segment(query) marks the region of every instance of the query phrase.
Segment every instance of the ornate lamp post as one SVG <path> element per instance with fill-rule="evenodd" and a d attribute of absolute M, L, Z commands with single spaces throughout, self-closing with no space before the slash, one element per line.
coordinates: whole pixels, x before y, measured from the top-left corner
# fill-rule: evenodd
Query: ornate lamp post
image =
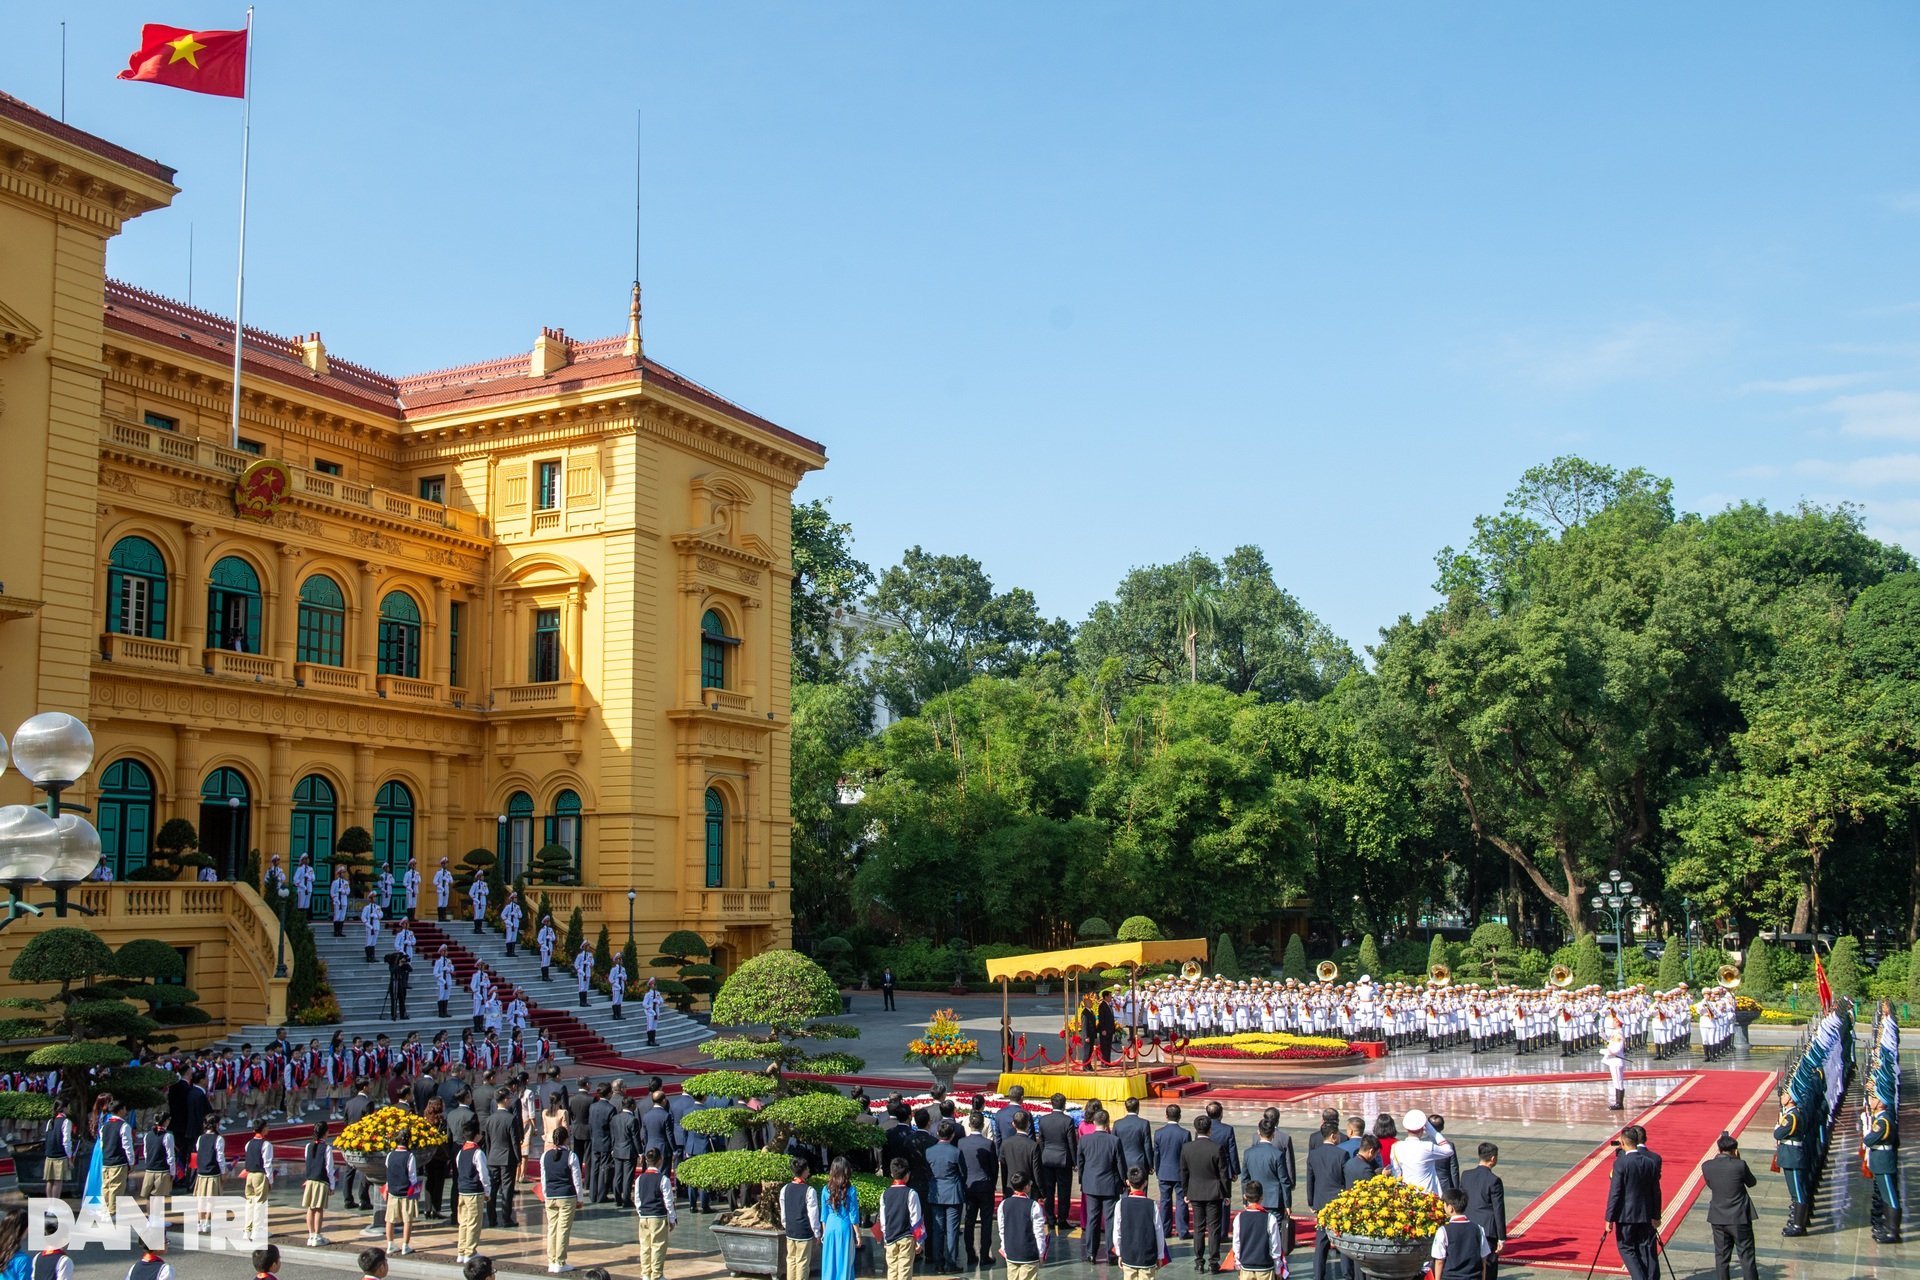
<path fill-rule="evenodd" d="M 0 878 L 12 891 L 0 929 L 24 914 L 40 914 L 41 909 L 24 900 L 27 885 L 43 883 L 54 890 L 54 915 L 94 914 L 89 908 L 67 901 L 70 891 L 94 873 L 101 860 L 102 843 L 98 831 L 77 812 L 61 812 L 60 796 L 90 769 L 95 745 L 84 723 L 65 713 L 48 712 L 30 718 L 15 732 L 11 760 L 33 787 L 46 793 L 45 806 L 0 806 Z M 0 772 L 7 766 L 7 746 L 0 738 Z"/>
<path fill-rule="evenodd" d="M 509 831 L 509 817 L 505 813 L 497 815 L 497 861 L 502 877 L 503 883 L 510 883 L 512 878 L 507 867 L 511 854 Z"/>
<path fill-rule="evenodd" d="M 1688 982 L 1690 987 L 1694 980 L 1692 936 L 1693 924 L 1691 914 L 1690 896 L 1684 896 L 1683 901 L 1683 910 L 1685 914 L 1685 925 L 1684 952 Z"/>
<path fill-rule="evenodd" d="M 287 908 L 290 897 L 290 891 L 284 880 L 279 883 L 277 913 L 279 924 L 275 978 L 285 978 L 289 975 L 286 959 L 286 930 Z"/>
<path fill-rule="evenodd" d="M 1642 906 L 1642 899 L 1635 893 L 1633 883 L 1622 879 L 1621 871 L 1615 869 L 1610 872 L 1607 880 L 1600 885 L 1590 901 L 1590 907 L 1612 921 L 1616 939 L 1616 990 L 1624 989 L 1624 966 L 1625 928 L 1630 912 Z"/>
<path fill-rule="evenodd" d="M 230 816 L 228 848 L 226 855 L 226 880 L 237 880 L 236 865 L 244 868 L 243 856 L 238 848 L 239 843 L 239 811 L 242 803 L 237 796 L 229 796 L 227 800 Z"/>

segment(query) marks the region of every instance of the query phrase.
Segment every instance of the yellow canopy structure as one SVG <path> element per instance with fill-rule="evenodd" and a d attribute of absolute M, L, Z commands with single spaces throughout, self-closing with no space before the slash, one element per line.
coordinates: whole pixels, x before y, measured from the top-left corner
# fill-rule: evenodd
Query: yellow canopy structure
<path fill-rule="evenodd" d="M 1208 956 L 1208 941 L 1204 938 L 1180 940 L 1141 942 L 1118 942 L 986 960 L 988 978 L 995 981 L 1062 976 L 1101 969 L 1131 967 L 1196 960 L 1204 964 Z"/>

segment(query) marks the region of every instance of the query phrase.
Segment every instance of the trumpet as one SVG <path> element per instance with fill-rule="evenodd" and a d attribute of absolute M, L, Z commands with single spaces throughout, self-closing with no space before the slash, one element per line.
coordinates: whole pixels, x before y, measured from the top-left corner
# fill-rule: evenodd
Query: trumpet
<path fill-rule="evenodd" d="M 1189 960 L 1182 965 L 1180 972 L 1182 978 L 1189 981 L 1195 981 L 1201 978 L 1203 972 L 1201 964 L 1194 960 Z"/>
<path fill-rule="evenodd" d="M 1316 976 L 1319 981 L 1329 983 L 1334 981 L 1339 976 L 1339 969 L 1336 963 L 1330 960 L 1324 960 L 1316 967 Z"/>
<path fill-rule="evenodd" d="M 1733 965 L 1725 964 L 1718 969 L 1717 976 L 1720 986 L 1730 990 L 1737 989 L 1741 984 L 1741 970 Z"/>
<path fill-rule="evenodd" d="M 1566 965 L 1555 965 L 1551 971 L 1549 980 L 1553 986 L 1564 989 L 1570 987 L 1574 980 L 1574 973 Z"/>
<path fill-rule="evenodd" d="M 1449 985 L 1451 981 L 1450 969 L 1444 964 L 1436 964 L 1431 966 L 1428 975 L 1429 984 L 1436 987 L 1443 987 Z"/>

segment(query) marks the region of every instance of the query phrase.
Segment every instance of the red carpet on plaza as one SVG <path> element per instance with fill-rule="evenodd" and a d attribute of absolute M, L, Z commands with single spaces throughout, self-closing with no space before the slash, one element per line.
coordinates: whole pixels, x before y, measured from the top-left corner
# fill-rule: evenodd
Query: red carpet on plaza
<path fill-rule="evenodd" d="M 1776 1073 L 1759 1071 L 1711 1071 L 1694 1074 L 1655 1105 L 1621 1123 L 1639 1123 L 1648 1130 L 1649 1146 L 1663 1158 L 1662 1191 L 1665 1198 L 1661 1239 L 1670 1238 L 1703 1186 L 1698 1166 L 1715 1153 L 1715 1143 L 1721 1132 L 1737 1133 L 1772 1093 Z M 1586 1271 L 1599 1249 L 1599 1271 L 1624 1275 L 1617 1251 L 1610 1244 L 1600 1249 L 1613 1152 L 1610 1144 L 1603 1143 L 1527 1207 L 1509 1226 L 1510 1238 L 1501 1260 L 1536 1266 Z"/>

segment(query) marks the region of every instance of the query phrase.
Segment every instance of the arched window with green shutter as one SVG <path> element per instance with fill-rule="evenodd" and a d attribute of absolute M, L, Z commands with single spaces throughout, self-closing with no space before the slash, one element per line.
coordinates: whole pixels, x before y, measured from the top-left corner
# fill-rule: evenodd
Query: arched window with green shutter
<path fill-rule="evenodd" d="M 207 633 L 209 647 L 244 653 L 261 653 L 261 589 L 258 575 L 248 562 L 236 556 L 220 558 L 209 574 Z"/>
<path fill-rule="evenodd" d="M 701 621 L 701 687 L 725 689 L 729 686 L 729 650 L 741 643 L 738 639 L 727 634 L 724 620 L 716 610 L 706 610 Z"/>
<path fill-rule="evenodd" d="M 299 595 L 297 661 L 340 668 L 344 660 L 345 602 L 343 591 L 332 578 L 324 574 L 313 574 L 302 584 Z"/>
<path fill-rule="evenodd" d="M 388 593 L 381 601 L 378 634 L 378 673 L 419 679 L 421 634 L 421 617 L 418 605 L 406 592 L 396 590 Z"/>
<path fill-rule="evenodd" d="M 110 764 L 101 774 L 101 787 L 96 802 L 96 815 L 104 859 L 117 879 L 124 879 L 129 872 L 148 865 L 154 831 L 155 786 L 151 773 L 138 760 L 124 759 Z"/>
<path fill-rule="evenodd" d="M 577 793 L 570 789 L 564 789 L 554 796 L 546 825 L 546 842 L 562 845 L 572 853 L 576 881 L 581 868 L 582 835 L 581 824 L 581 802 Z"/>
<path fill-rule="evenodd" d="M 725 860 L 725 833 L 726 811 L 725 801 L 716 789 L 710 788 L 705 792 L 705 882 L 708 888 L 720 888 L 724 882 Z"/>
<path fill-rule="evenodd" d="M 535 807 L 532 797 L 524 791 L 517 791 L 509 797 L 506 808 L 507 823 L 502 824 L 500 847 L 497 851 L 504 877 L 508 882 L 531 866 L 533 830 Z"/>
<path fill-rule="evenodd" d="M 166 631 L 167 572 L 164 556 L 153 543 L 143 537 L 129 536 L 117 540 L 110 553 L 107 579 L 106 630 L 111 633 L 122 634 L 148 639 L 164 639 Z"/>

